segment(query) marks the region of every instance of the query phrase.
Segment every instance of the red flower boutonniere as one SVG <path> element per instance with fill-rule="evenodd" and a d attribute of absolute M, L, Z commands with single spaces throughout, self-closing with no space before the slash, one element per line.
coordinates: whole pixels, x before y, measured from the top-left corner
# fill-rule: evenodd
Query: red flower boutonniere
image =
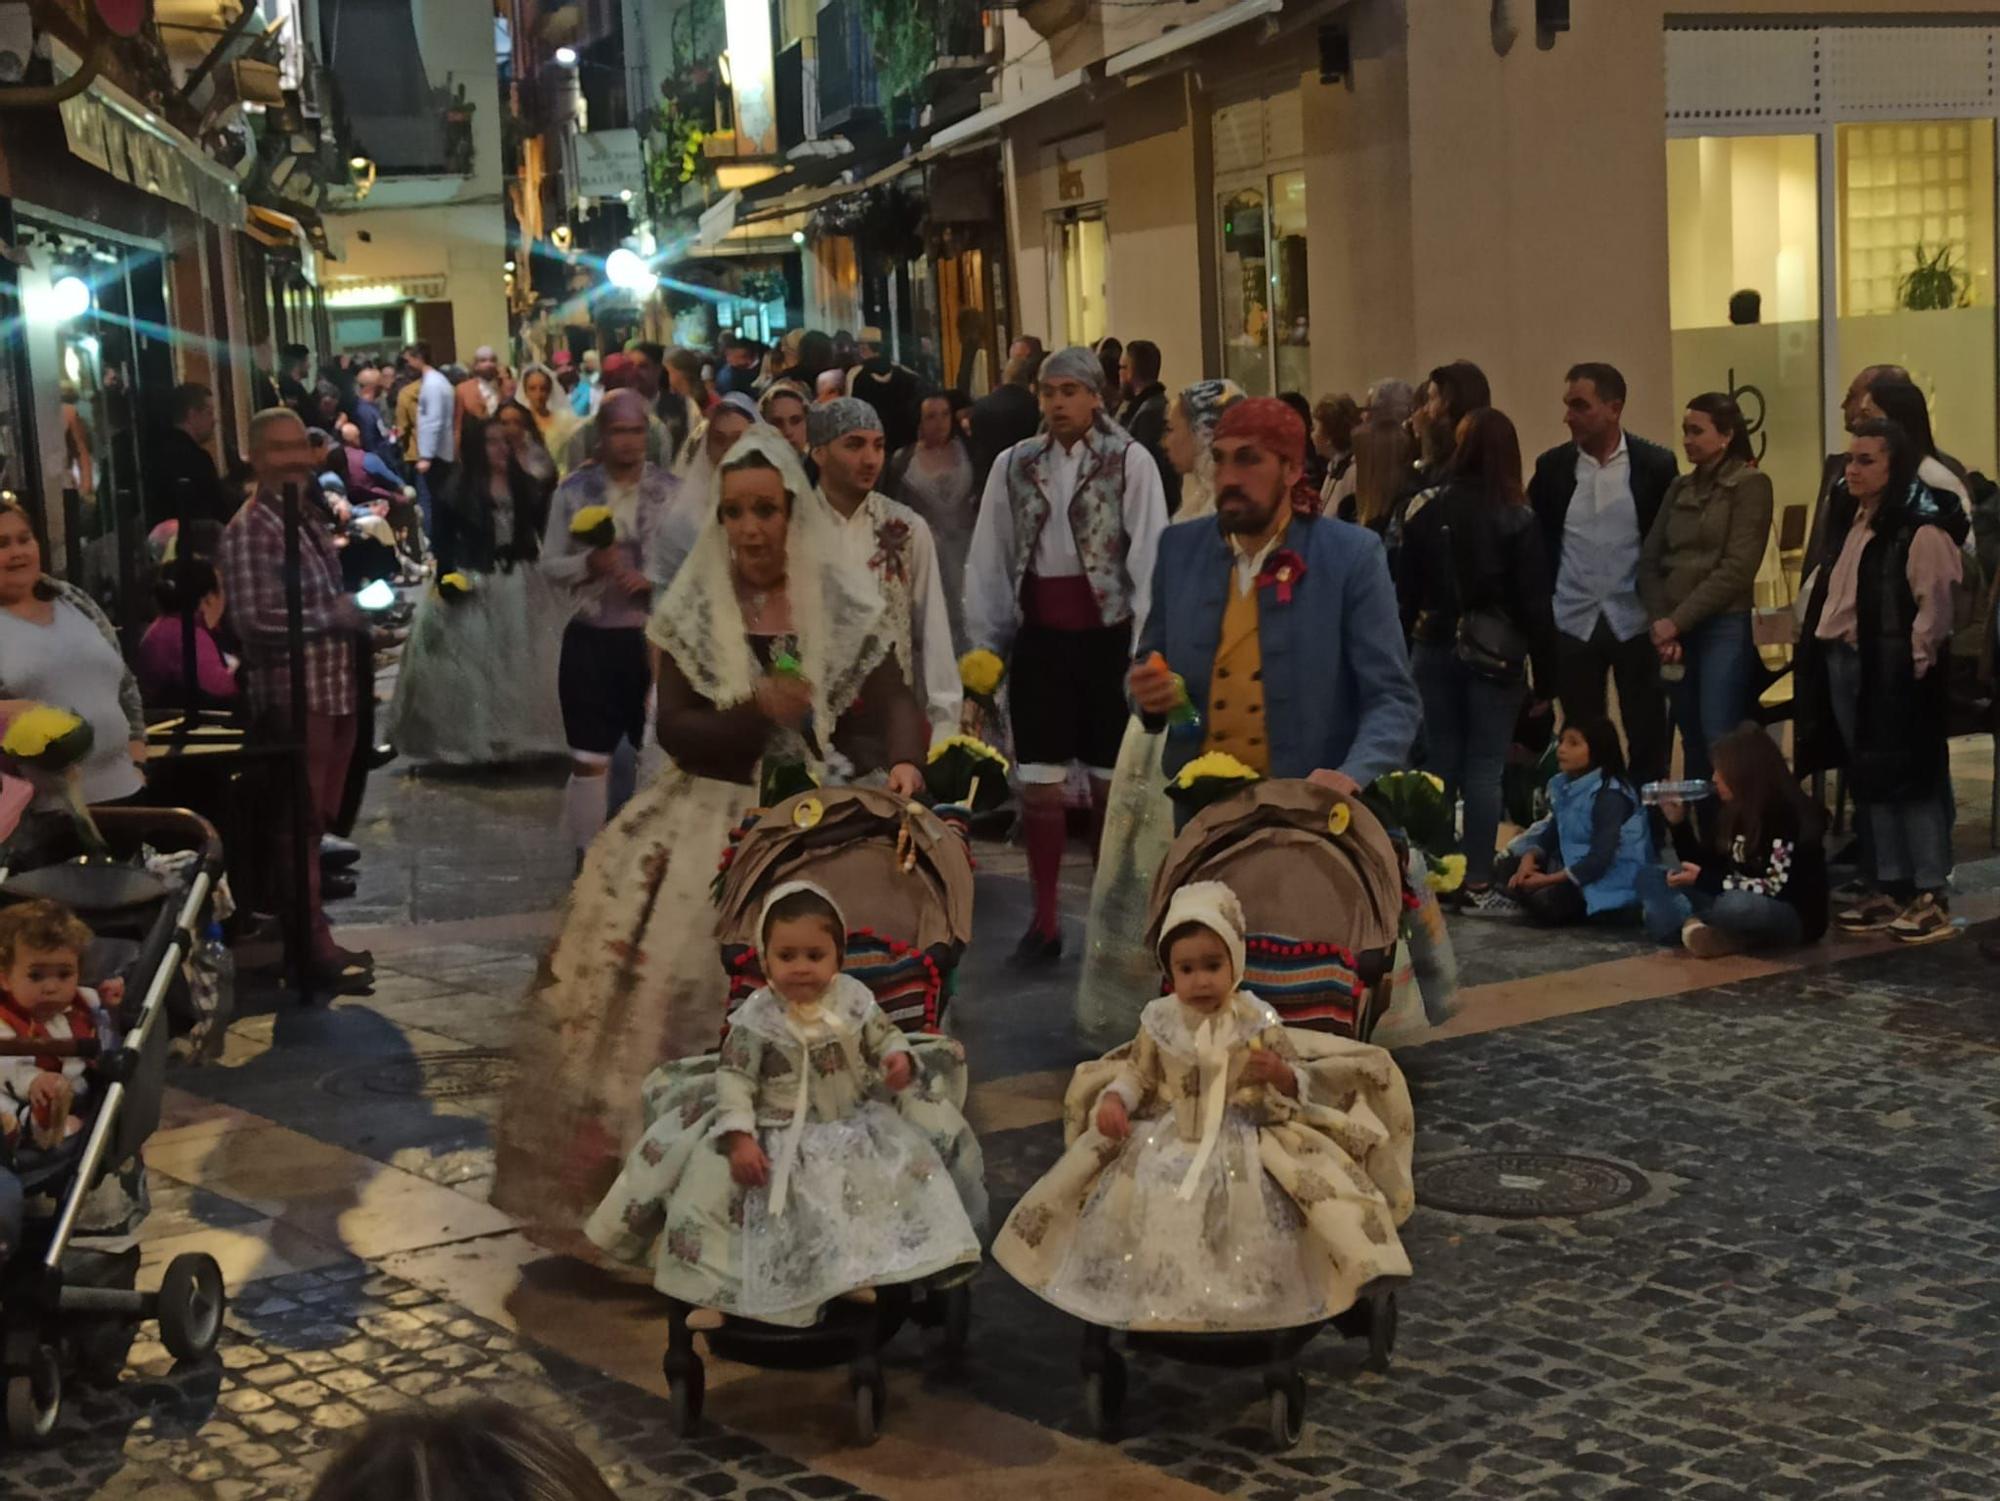
<path fill-rule="evenodd" d="M 1306 576 L 1307 570 L 1305 563 L 1297 554 L 1288 549 L 1280 549 L 1269 558 L 1255 580 L 1258 589 L 1270 588 L 1275 590 L 1277 602 L 1281 605 L 1290 605 L 1294 587 Z"/>
<path fill-rule="evenodd" d="M 883 577 L 906 583 L 908 576 L 907 552 L 911 531 L 908 522 L 892 516 L 880 523 L 876 530 L 876 550 L 870 561 L 871 568 Z"/>

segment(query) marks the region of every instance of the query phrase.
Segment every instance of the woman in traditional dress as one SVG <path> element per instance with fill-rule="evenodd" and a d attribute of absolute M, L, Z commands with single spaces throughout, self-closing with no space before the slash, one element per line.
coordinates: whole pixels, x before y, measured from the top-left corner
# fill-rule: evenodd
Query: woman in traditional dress
<path fill-rule="evenodd" d="M 967 446 L 958 431 L 953 392 L 926 393 L 919 402 L 918 439 L 892 456 L 883 487 L 884 493 L 910 507 L 928 523 L 934 540 L 956 656 L 970 648 L 963 620 L 964 576 L 981 491 Z"/>
<path fill-rule="evenodd" d="M 535 565 L 548 510 L 548 491 L 516 461 L 504 422 L 467 420 L 461 465 L 435 511 L 433 547 L 438 567 L 438 584 L 419 604 L 401 660 L 386 733 L 404 759 L 416 764 L 494 765 L 565 754 L 566 745 L 556 687 L 561 637 L 572 607 L 563 593 Z"/>
<path fill-rule="evenodd" d="M 1173 813 L 1165 797 L 1164 735 L 1147 733 L 1136 716 L 1129 724 L 1114 772 L 1089 907 L 1085 957 L 1074 1010 L 1078 1034 L 1085 1046 L 1106 1050 L 1130 1039 L 1145 1002 L 1158 993 L 1157 963 L 1143 942 L 1151 884 L 1173 838 Z M 1182 478 L 1181 505 L 1173 520 L 1178 524 L 1214 515 L 1212 441 L 1214 428 L 1227 408 L 1246 394 L 1235 382 L 1223 379 L 1202 381 L 1183 390 L 1169 406 L 1162 448 Z"/>
<path fill-rule="evenodd" d="M 647 627 L 656 660 L 659 740 L 672 762 L 608 824 L 586 855 L 564 926 L 530 997 L 518 1053 L 521 1074 L 499 1118 L 495 1204 L 544 1226 L 573 1230 L 607 1193 L 641 1126 L 641 1083 L 656 1065 L 713 1048 L 721 1032 L 728 987 L 715 940 L 710 888 L 731 830 L 758 801 L 762 774 L 788 764 L 819 772 L 835 746 L 858 773 L 887 768 L 887 785 L 901 796 L 917 794 L 926 730 L 923 714 L 889 657 L 878 590 L 866 574 L 841 562 L 825 517 L 784 438 L 761 423 L 739 439 L 717 468 L 707 523 Z"/>
<path fill-rule="evenodd" d="M 561 455 L 580 421 L 564 399 L 555 372 L 544 364 L 530 364 L 521 375 L 516 403 L 531 418 L 544 451 L 551 456 L 551 472 L 555 466 L 554 456 Z"/>

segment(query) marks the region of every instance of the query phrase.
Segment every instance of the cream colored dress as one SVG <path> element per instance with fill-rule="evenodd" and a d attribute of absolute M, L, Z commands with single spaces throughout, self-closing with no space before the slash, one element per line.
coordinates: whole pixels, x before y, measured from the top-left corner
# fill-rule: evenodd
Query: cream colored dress
<path fill-rule="evenodd" d="M 1136 1039 L 1106 1057 L 1078 1068 L 1065 1101 L 1066 1154 L 1020 1201 L 993 1246 L 994 1258 L 1024 1285 L 1058 1307 L 1093 1324 L 1144 1331 L 1223 1332 L 1289 1328 L 1331 1318 L 1353 1306 L 1361 1289 L 1380 1278 L 1407 1278 L 1412 1268 L 1396 1231 L 1415 1207 L 1410 1174 L 1414 1124 L 1407 1086 L 1385 1050 L 1345 1039 L 1283 1028 L 1271 1006 L 1241 990 L 1204 1037 L 1202 1016 L 1171 995 L 1146 1006 Z M 1266 1048 L 1293 1065 L 1299 1097 L 1241 1081 L 1248 1054 Z M 1095 1130 L 1096 1107 L 1107 1089 L 1124 1097 L 1133 1120 L 1129 1137 L 1113 1141 Z"/>

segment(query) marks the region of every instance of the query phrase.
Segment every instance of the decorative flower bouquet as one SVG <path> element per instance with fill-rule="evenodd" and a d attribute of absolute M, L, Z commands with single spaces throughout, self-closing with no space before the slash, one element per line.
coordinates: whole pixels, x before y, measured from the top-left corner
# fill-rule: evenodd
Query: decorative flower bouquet
<path fill-rule="evenodd" d="M 1258 772 L 1224 752 L 1210 752 L 1189 761 L 1170 782 L 1167 791 L 1172 800 L 1191 814 L 1262 780 Z"/>
<path fill-rule="evenodd" d="M 982 648 L 968 652 L 960 658 L 959 668 L 962 685 L 968 697 L 988 712 L 994 711 L 998 689 L 1006 676 L 1006 665 L 997 653 Z"/>
<path fill-rule="evenodd" d="M 1400 830 L 1411 847 L 1422 854 L 1426 869 L 1425 883 L 1432 892 L 1451 892 L 1463 883 L 1467 866 L 1463 854 L 1436 855 L 1431 852 L 1448 848 L 1454 841 L 1454 809 L 1447 799 L 1444 781 L 1432 773 L 1406 770 L 1384 774 L 1363 793 L 1363 799 L 1389 829 Z"/>
<path fill-rule="evenodd" d="M 928 752 L 925 779 L 928 792 L 937 805 L 961 807 L 973 813 L 989 811 L 1007 800 L 1010 763 L 995 747 L 972 735 L 958 734 L 935 741 Z"/>
<path fill-rule="evenodd" d="M 439 598 L 446 603 L 455 605 L 469 598 L 475 591 L 475 585 L 472 579 L 463 572 L 454 570 L 440 577 L 436 587 Z"/>
<path fill-rule="evenodd" d="M 78 769 L 94 747 L 94 735 L 89 723 L 70 710 L 36 703 L 15 716 L 0 737 L 0 752 L 15 764 L 29 780 L 41 786 L 59 788 L 88 854 L 99 857 L 107 856 L 108 850 L 82 796 Z"/>
<path fill-rule="evenodd" d="M 609 506 L 593 505 L 580 509 L 571 520 L 569 528 L 570 535 L 585 547 L 594 549 L 612 546 L 618 539 L 617 528 Z"/>

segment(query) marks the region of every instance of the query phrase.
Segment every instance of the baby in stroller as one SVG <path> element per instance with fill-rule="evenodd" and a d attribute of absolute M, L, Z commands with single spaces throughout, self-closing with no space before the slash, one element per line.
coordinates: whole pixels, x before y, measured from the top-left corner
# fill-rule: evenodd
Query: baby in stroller
<path fill-rule="evenodd" d="M 59 1041 L 95 1039 L 106 1049 L 114 1045 L 114 1012 L 123 994 L 123 979 L 111 978 L 94 989 L 79 984 L 84 953 L 93 938 L 90 929 L 70 911 L 51 901 L 37 899 L 0 910 L 0 1041 L 49 1039 Z M 82 1130 L 91 1083 L 84 1059 L 76 1057 L 0 1056 L 0 1266 L 4 1266 L 21 1238 L 23 1204 L 21 1180 L 15 1169 L 36 1166 Z"/>
<path fill-rule="evenodd" d="M 649 1126 L 611 1191 L 584 1229 L 601 1248 L 628 1261 L 642 1261 L 657 1242 L 655 1285 L 677 1301 L 798 1329 L 815 1323 L 827 1302 L 864 1288 L 918 1281 L 980 1260 L 974 1217 L 985 1214 L 983 1182 L 956 1183 L 948 1163 L 967 1158 L 970 1129 L 950 1101 L 915 1088 L 920 1070 L 909 1042 L 859 981 L 840 971 L 846 924 L 830 896 L 807 882 L 776 887 L 765 904 L 759 929 L 767 983 L 737 1010 L 720 1053 L 667 1064 L 647 1082 Z"/>
<path fill-rule="evenodd" d="M 1086 1390 L 1099 1430 L 1108 1429 L 1123 1393 L 1122 1365 L 1104 1343 L 1109 1329 L 1149 1336 L 1275 1336 L 1241 1341 L 1242 1355 L 1182 1344 L 1166 1353 L 1224 1364 L 1267 1363 L 1284 1408 L 1281 1425 L 1295 1435 L 1299 1393 L 1290 1358 L 1313 1332 L 1368 1299 L 1372 1310 L 1412 1269 L 1396 1232 L 1415 1207 L 1410 1175 L 1414 1117 L 1403 1078 L 1386 1051 L 1348 1038 L 1285 1027 L 1273 1007 L 1242 988 L 1247 924 L 1231 888 L 1210 880 L 1177 889 L 1162 924 L 1158 955 L 1172 992 L 1146 1005 L 1134 1041 L 1077 1070 L 1065 1102 L 1066 1155 L 1021 1198 L 994 1244 L 995 1260 L 1031 1291 L 1086 1322 Z"/>

